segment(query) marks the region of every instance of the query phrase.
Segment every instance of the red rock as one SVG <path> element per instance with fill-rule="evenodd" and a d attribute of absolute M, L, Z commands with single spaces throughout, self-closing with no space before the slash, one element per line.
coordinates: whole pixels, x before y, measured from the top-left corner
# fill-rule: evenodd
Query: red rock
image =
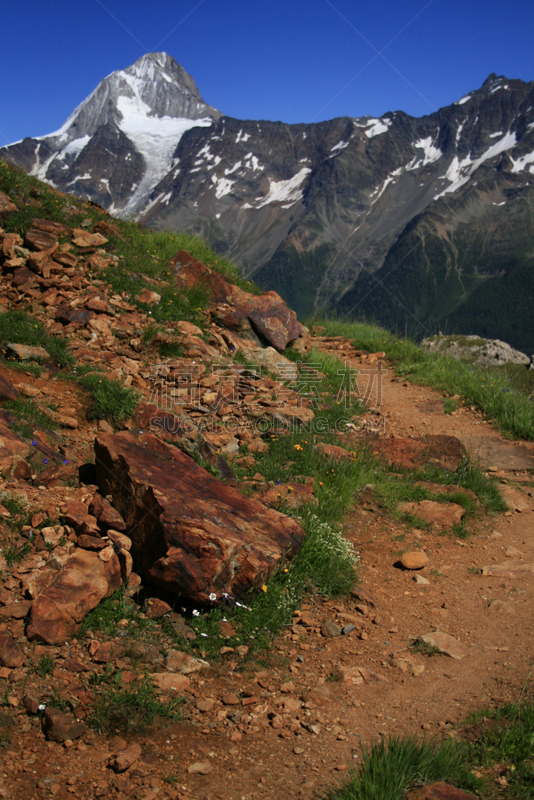
<path fill-rule="evenodd" d="M 9 604 L 0 608 L 0 619 L 24 619 L 27 615 L 32 604 L 32 601 L 21 601 L 23 602 Z"/>
<path fill-rule="evenodd" d="M 67 225 L 63 223 L 37 217 L 32 220 L 32 228 L 44 232 L 48 233 L 54 236 L 60 237 L 71 233 L 71 228 Z"/>
<path fill-rule="evenodd" d="M 487 565 L 480 568 L 483 576 L 514 579 L 515 578 L 528 577 L 534 575 L 534 563 L 529 563 L 521 561 L 509 561 L 504 563 Z"/>
<path fill-rule="evenodd" d="M 424 463 L 444 469 L 455 470 L 466 462 L 467 452 L 463 444 L 455 436 L 441 435 L 429 435 L 421 439 L 389 439 L 371 440 L 373 451 L 390 463 L 409 468 L 417 467 Z"/>
<path fill-rule="evenodd" d="M 419 517 L 429 523 L 434 523 L 443 528 L 451 527 L 455 524 L 459 523 L 465 514 L 465 509 L 461 506 L 457 504 L 448 502 L 442 503 L 428 500 L 424 500 L 419 502 L 405 502 L 398 505 L 398 511 L 402 513 L 408 513 Z"/>
<path fill-rule="evenodd" d="M 212 772 L 213 766 L 209 762 L 206 761 L 202 762 L 196 762 L 189 766 L 187 770 L 189 774 L 197 774 L 206 775 Z"/>
<path fill-rule="evenodd" d="M 221 696 L 221 702 L 225 705 L 239 705 L 239 698 L 237 694 L 231 693 L 226 693 Z"/>
<path fill-rule="evenodd" d="M 145 288 L 137 296 L 137 300 L 142 303 L 151 306 L 157 305 L 161 300 L 161 295 L 153 291 L 151 291 Z"/>
<path fill-rule="evenodd" d="M 441 782 L 414 789 L 406 795 L 405 800 L 476 800 L 475 796 L 467 793 L 451 785 Z"/>
<path fill-rule="evenodd" d="M 33 249 L 40 251 L 49 251 L 57 246 L 57 237 L 52 234 L 42 231 L 32 226 L 26 233 L 25 238 L 25 245 Z"/>
<path fill-rule="evenodd" d="M 216 305 L 227 304 L 234 307 L 236 322 L 240 325 L 239 320 L 246 316 L 255 331 L 277 350 L 284 350 L 290 342 L 298 338 L 302 332 L 302 326 L 298 323 L 295 312 L 290 309 L 276 292 L 270 291 L 258 296 L 249 293 L 226 281 L 223 276 L 195 259 L 188 253 L 182 250 L 171 259 L 170 264 L 175 268 L 177 285 L 184 288 L 203 287 L 209 294 L 211 303 Z"/>
<path fill-rule="evenodd" d="M 126 645 L 120 642 L 114 641 L 109 641 L 100 645 L 93 654 L 93 661 L 100 663 L 107 663 L 121 657 L 126 651 Z"/>
<path fill-rule="evenodd" d="M 151 619 L 157 619 L 172 611 L 172 609 L 170 605 L 164 601 L 158 598 L 148 598 L 146 602 L 145 611 L 146 616 Z"/>
<path fill-rule="evenodd" d="M 19 644 L 14 640 L 11 634 L 7 631 L 0 631 L 0 665 L 10 668 L 17 668 L 22 666 L 25 659 Z"/>
<path fill-rule="evenodd" d="M 218 625 L 219 629 L 224 638 L 231 638 L 236 635 L 236 631 L 232 624 L 225 620 L 219 620 Z"/>
<path fill-rule="evenodd" d="M 117 434 L 100 434 L 95 441 L 97 476 L 102 495 L 112 494 L 114 505 L 122 515 L 132 538 L 132 554 L 138 571 L 157 585 L 199 602 L 207 602 L 211 593 L 227 592 L 237 598 L 264 580 L 280 559 L 296 553 L 305 534 L 295 520 L 244 496 L 237 490 L 216 479 L 180 450 L 161 441 L 149 433 L 122 432 Z"/>
<path fill-rule="evenodd" d="M 403 567 L 409 570 L 417 570 L 426 566 L 430 562 L 425 552 L 421 550 L 409 551 L 403 554 L 400 560 Z"/>
<path fill-rule="evenodd" d="M 440 631 L 436 631 L 419 636 L 419 639 L 431 647 L 436 647 L 442 653 L 456 659 L 464 658 L 468 654 L 469 649 L 466 645 L 447 634 Z"/>
<path fill-rule="evenodd" d="M 221 274 L 211 269 L 197 260 L 184 250 L 182 250 L 170 259 L 170 265 L 175 271 L 175 275 L 176 283 L 179 288 L 192 288 L 195 286 L 202 286 L 209 295 L 211 303 L 225 303 L 227 299 L 231 294 L 231 287 Z"/>
<path fill-rule="evenodd" d="M 26 694 L 24 698 L 24 703 L 27 714 L 35 715 L 39 713 L 40 700 L 39 697 L 31 694 Z"/>
<path fill-rule="evenodd" d="M 8 379 L 0 375 L 0 400 L 15 400 L 18 398 L 19 394 L 18 390 L 15 387 Z"/>
<path fill-rule="evenodd" d="M 284 350 L 288 344 L 298 338 L 302 332 L 302 327 L 298 321 L 295 312 L 291 310 L 277 293 L 273 291 L 266 292 L 260 296 L 255 296 L 233 286 L 232 301 L 236 308 L 243 311 L 247 316 L 255 331 L 277 350 Z"/>
<path fill-rule="evenodd" d="M 178 692 L 189 691 L 190 687 L 190 681 L 188 677 L 179 673 L 154 673 L 151 677 L 155 686 L 163 692 Z"/>
<path fill-rule="evenodd" d="M 121 571 L 119 559 L 110 546 L 99 553 L 80 549 L 70 556 L 52 584 L 38 595 L 31 608 L 27 636 L 29 640 L 40 638 L 48 644 L 60 644 L 75 633 L 79 624 L 90 610 L 97 606 L 100 601 L 114 592 L 121 584 Z"/>
<path fill-rule="evenodd" d="M 12 202 L 8 195 L 7 195 L 0 191 L 0 214 L 6 214 L 11 213 L 18 210 L 16 205 Z"/>
<path fill-rule="evenodd" d="M 85 326 L 96 317 L 95 312 L 89 310 L 73 308 L 64 303 L 57 307 L 56 316 L 56 320 L 57 320 L 65 324 L 72 324 Z"/>
<path fill-rule="evenodd" d="M 111 308 L 106 299 L 98 296 L 94 296 L 89 299 L 85 304 L 85 308 L 99 313 L 109 314 Z"/>
<path fill-rule="evenodd" d="M 23 361 L 27 360 L 44 361 L 50 360 L 50 354 L 42 347 L 25 345 L 14 343 L 8 343 L 7 348 L 10 355 L 15 357 L 19 360 Z M 38 395 L 40 392 L 38 389 L 37 391 Z"/>
<path fill-rule="evenodd" d="M 76 266 L 78 262 L 78 258 L 75 254 L 68 252 L 64 251 L 54 253 L 53 257 L 53 261 L 69 268 L 72 268 Z"/>
<path fill-rule="evenodd" d="M 31 450 L 31 446 L 24 442 L 11 430 L 6 422 L 10 417 L 4 412 L 0 412 L 0 474 L 7 474 L 12 467 L 17 458 L 23 459 L 28 456 Z"/>
<path fill-rule="evenodd" d="M 130 768 L 140 757 L 142 752 L 142 749 L 140 745 L 136 743 L 132 743 L 125 748 L 121 750 L 112 757 L 109 763 L 110 768 L 117 772 L 123 772 Z"/>
<path fill-rule="evenodd" d="M 54 708 L 47 708 L 44 715 L 43 722 L 43 729 L 47 740 L 61 743 L 67 740 L 74 740 L 80 737 L 87 731 L 87 726 L 82 722 L 75 721 L 70 715 L 65 714 Z"/>
<path fill-rule="evenodd" d="M 99 537 L 88 534 L 80 534 L 77 539 L 77 546 L 83 549 L 95 551 L 99 551 L 110 545 L 109 542 Z"/>
<path fill-rule="evenodd" d="M 18 288 L 26 284 L 31 285 L 37 280 L 35 273 L 27 268 L 26 266 L 15 268 L 12 280 L 12 287 Z"/>
<path fill-rule="evenodd" d="M 110 502 L 97 493 L 93 499 L 89 508 L 89 512 L 97 518 L 99 524 L 105 528 L 110 528 L 119 532 L 126 531 L 126 526 L 122 517 L 113 507 Z"/>
<path fill-rule="evenodd" d="M 509 509 L 513 511 L 523 512 L 531 510 L 534 506 L 534 501 L 530 498 L 522 491 L 513 487 L 507 486 L 500 487 L 503 497 Z"/>
<path fill-rule="evenodd" d="M 91 247 L 100 247 L 108 242 L 108 239 L 100 233 L 92 233 L 81 228 L 77 228 L 72 231 L 74 235 L 72 241 L 74 245 L 84 248 Z"/>
<path fill-rule="evenodd" d="M 320 442 L 315 445 L 314 449 L 325 457 L 336 461 L 345 460 L 349 460 L 353 458 L 352 454 L 344 448 L 335 445 L 331 445 Z"/>
<path fill-rule="evenodd" d="M 19 246 L 20 247 L 23 243 L 23 241 L 19 234 L 13 233 L 9 233 L 4 236 L 2 243 L 2 252 L 5 257 L 9 259 L 14 258 L 16 254 L 15 247 Z"/>

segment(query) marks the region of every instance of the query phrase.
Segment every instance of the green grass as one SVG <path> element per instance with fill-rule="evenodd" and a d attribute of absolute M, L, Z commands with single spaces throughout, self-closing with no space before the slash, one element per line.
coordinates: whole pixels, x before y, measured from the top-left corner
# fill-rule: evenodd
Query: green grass
<path fill-rule="evenodd" d="M 15 400 L 6 400 L 3 404 L 3 408 L 12 413 L 15 419 L 10 426 L 14 432 L 26 439 L 32 439 L 34 430 L 39 429 L 45 431 L 56 431 L 60 426 L 50 417 L 31 399 L 22 397 Z"/>
<path fill-rule="evenodd" d="M 30 226 L 33 219 L 39 217 L 61 222 L 66 222 L 64 213 L 66 205 L 79 204 L 79 201 L 57 192 L 47 185 L 0 160 L 0 191 L 9 195 L 18 208 L 16 212 L 6 215 L 3 225 L 6 232 L 15 232 L 23 236 Z"/>
<path fill-rule="evenodd" d="M 92 373 L 79 378 L 79 384 L 89 392 L 91 402 L 88 412 L 88 419 L 105 419 L 115 425 L 130 417 L 139 402 L 138 394 L 133 388 L 123 386 L 117 381 L 109 379 L 97 373 Z"/>
<path fill-rule="evenodd" d="M 3 350 L 8 343 L 12 343 L 43 347 L 49 354 L 52 360 L 62 367 L 72 364 L 74 360 L 72 355 L 67 351 L 67 341 L 59 336 L 50 336 L 41 323 L 32 316 L 29 312 L 18 310 L 0 313 L 0 345 Z"/>
<path fill-rule="evenodd" d="M 530 698 L 516 703 L 506 703 L 494 709 L 484 709 L 474 714 L 470 721 L 481 731 L 475 741 L 469 744 L 469 758 L 478 766 L 484 768 L 493 768 L 507 779 L 508 786 L 494 791 L 490 796 L 512 798 L 516 800 L 526 800 L 534 796 L 534 704 Z"/>
<path fill-rule="evenodd" d="M 111 638 L 117 634 L 119 620 L 127 619 L 129 623 L 128 634 L 132 634 L 131 622 L 135 623 L 134 627 L 136 636 L 141 636 L 155 628 L 157 623 L 141 615 L 140 607 L 126 596 L 123 589 L 118 589 L 113 595 L 101 601 L 98 606 L 88 613 L 82 622 L 77 634 L 78 638 L 82 639 L 90 631 L 97 631 Z"/>
<path fill-rule="evenodd" d="M 456 361 L 453 357 L 426 353 L 414 341 L 397 337 L 378 327 L 358 322 L 348 323 L 321 319 L 312 321 L 325 327 L 325 335 L 342 335 L 353 342 L 355 347 L 373 352 L 384 351 L 395 367 L 397 374 L 415 383 L 430 386 L 442 392 L 461 395 L 467 403 L 479 408 L 487 418 L 493 421 L 503 433 L 514 438 L 534 440 L 534 404 L 526 394 L 517 389 L 517 370 L 479 368 Z"/>
<path fill-rule="evenodd" d="M 452 740 L 441 743 L 419 741 L 414 737 L 391 738 L 386 742 L 381 742 L 368 749 L 364 749 L 359 770 L 353 770 L 339 787 L 329 790 L 323 800 L 401 800 L 409 789 L 424 785 L 436 781 L 444 781 L 469 791 L 476 791 L 482 783 L 471 774 L 466 758 L 466 747 L 463 743 Z"/>
<path fill-rule="evenodd" d="M 45 678 L 52 673 L 54 666 L 54 660 L 50 654 L 44 654 L 37 663 L 34 668 L 35 673 L 41 678 Z"/>
<path fill-rule="evenodd" d="M 94 698 L 92 710 L 89 716 L 89 724 L 102 733 L 111 734 L 119 733 L 128 734 L 143 733 L 157 721 L 181 718 L 181 708 L 185 700 L 179 697 L 160 698 L 148 675 L 124 685 L 121 673 L 110 668 L 101 677 L 94 674 L 91 682 L 94 688 Z"/>

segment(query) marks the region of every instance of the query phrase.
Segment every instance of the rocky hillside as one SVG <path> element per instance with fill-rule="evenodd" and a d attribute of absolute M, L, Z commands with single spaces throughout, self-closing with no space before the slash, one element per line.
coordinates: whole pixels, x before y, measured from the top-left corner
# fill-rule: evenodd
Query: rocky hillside
<path fill-rule="evenodd" d="M 405 733 L 410 720 L 433 732 L 456 733 L 451 708 L 470 710 L 479 695 L 481 670 L 505 688 L 532 660 L 514 638 L 532 620 L 531 595 L 516 588 L 534 572 L 527 528 L 532 507 L 532 448 L 495 440 L 495 431 L 467 404 L 445 410 L 446 400 L 383 369 L 384 351 L 370 352 L 320 327 L 310 333 L 275 292 L 260 293 L 232 276 L 230 266 L 193 237 L 148 232 L 2 164 L 0 170 L 0 739 L 3 749 L 0 795 L 20 800 L 32 797 L 186 800 L 197 796 L 234 800 L 257 794 L 258 783 L 273 797 L 297 796 L 310 800 L 347 770 L 361 744 L 385 732 Z M 518 483 L 504 488 L 510 524 L 468 543 L 464 540 L 495 525 L 488 516 L 507 509 L 494 481 L 467 459 L 468 446 L 485 435 L 489 474 Z M 477 580 L 498 584 L 485 608 Z M 488 625 L 487 614 L 504 614 L 510 623 Z M 510 780 L 523 781 L 522 764 L 516 760 Z M 356 584 L 358 562 L 370 585 Z M 429 652 L 447 655 L 444 668 Z M 467 786 L 479 786 L 470 770 Z"/>
<path fill-rule="evenodd" d="M 287 125 L 281 122 L 236 120 L 222 115 L 202 102 L 192 78 L 166 54 L 149 54 L 130 67 L 107 77 L 56 133 L 37 139 L 28 139 L 0 150 L 1 156 L 53 184 L 126 217 L 134 216 L 155 229 L 190 230 L 207 239 L 218 251 L 227 255 L 262 287 L 277 290 L 301 316 L 332 308 L 349 318 L 365 315 L 391 327 L 408 328 L 419 338 L 438 328 L 499 338 L 528 353 L 534 346 L 527 322 L 532 285 L 532 171 L 534 167 L 534 84 L 491 75 L 483 86 L 438 112 L 416 119 L 397 110 L 379 118 L 341 118 L 317 124 Z"/>

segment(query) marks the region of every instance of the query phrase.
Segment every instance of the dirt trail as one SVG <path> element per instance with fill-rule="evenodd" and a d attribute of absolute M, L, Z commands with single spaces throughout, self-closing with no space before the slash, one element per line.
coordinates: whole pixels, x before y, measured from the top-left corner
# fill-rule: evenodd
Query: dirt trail
<path fill-rule="evenodd" d="M 397 733 L 449 735 L 455 723 L 482 705 L 518 697 L 534 658 L 534 641 L 532 633 L 534 573 L 526 577 L 483 577 L 478 570 L 483 565 L 521 562 L 534 565 L 534 480 L 534 446 L 506 441 L 474 411 L 462 407 L 453 415 L 443 413 L 443 397 L 430 389 L 401 382 L 389 367 L 384 379 L 382 412 L 388 436 L 402 437 L 442 434 L 458 436 L 486 467 L 494 469 L 507 488 L 514 485 L 524 508 L 480 521 L 475 536 L 466 541 L 408 528 L 386 517 L 371 501 L 359 504 L 346 524 L 346 533 L 361 553 L 360 596 L 303 608 L 303 621 L 275 642 L 270 665 L 255 663 L 240 674 L 225 664 L 193 680 L 196 702 L 213 698 L 213 708 L 206 712 L 192 705 L 187 722 L 167 727 L 141 742 L 143 755 L 131 772 L 113 776 L 106 766 L 114 745 L 99 736 L 71 747 L 45 742 L 34 727 L 16 737 L 3 760 L 5 797 L 100 797 L 199 800 L 314 799 L 358 761 L 362 744 Z M 442 655 L 413 654 L 409 646 L 417 636 L 439 628 L 465 645 L 468 653 L 461 660 Z M 396 568 L 399 552 L 422 544 L 430 562 L 420 573 L 429 583 L 416 583 L 413 572 Z M 354 621 L 355 629 L 346 636 L 324 636 L 320 629 L 325 619 L 341 626 Z M 23 755 L 23 768 L 13 774 L 8 767 Z M 37 770 L 45 781 L 35 788 Z"/>

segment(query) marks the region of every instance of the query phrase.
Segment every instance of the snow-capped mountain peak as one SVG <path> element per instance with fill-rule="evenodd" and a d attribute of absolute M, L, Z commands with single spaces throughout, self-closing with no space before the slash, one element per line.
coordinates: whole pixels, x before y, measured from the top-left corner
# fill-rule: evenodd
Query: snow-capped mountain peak
<path fill-rule="evenodd" d="M 140 198 L 145 197 L 170 169 L 175 149 L 185 131 L 196 126 L 207 127 L 222 114 L 204 102 L 192 77 L 167 53 L 151 53 L 145 55 L 126 69 L 115 71 L 102 80 L 96 88 L 72 113 L 59 130 L 47 135 L 19 143 L 26 146 L 26 171 L 54 185 L 66 185 L 74 193 L 93 198 L 96 192 L 99 202 L 116 213 L 133 213 Z M 102 175 L 102 163 L 97 164 L 92 154 L 102 143 L 103 139 L 110 157 Z"/>

